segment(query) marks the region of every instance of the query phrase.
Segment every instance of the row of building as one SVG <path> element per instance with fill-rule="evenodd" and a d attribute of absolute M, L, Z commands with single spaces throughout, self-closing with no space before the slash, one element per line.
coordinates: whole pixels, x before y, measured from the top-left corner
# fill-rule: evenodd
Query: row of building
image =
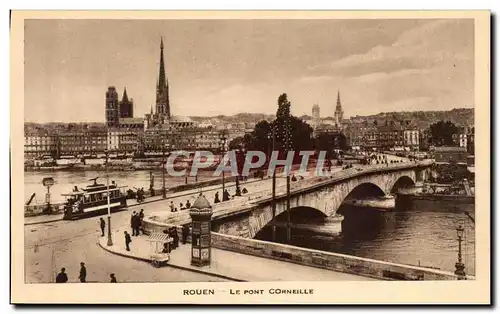
<path fill-rule="evenodd" d="M 185 150 L 189 151 L 202 150 L 208 150 L 216 153 L 223 149 L 227 149 L 229 142 L 236 137 L 244 135 L 245 130 L 222 130 L 214 128 L 207 128 L 192 127 L 180 129 L 163 129 L 157 130 L 149 129 L 141 131 L 136 130 L 112 129 L 91 130 L 53 134 L 47 133 L 25 134 L 25 157 L 32 158 L 48 155 L 57 157 L 62 156 L 91 156 L 108 151 L 126 155 L 146 155 L 151 154 L 155 155 L 174 150 Z"/>

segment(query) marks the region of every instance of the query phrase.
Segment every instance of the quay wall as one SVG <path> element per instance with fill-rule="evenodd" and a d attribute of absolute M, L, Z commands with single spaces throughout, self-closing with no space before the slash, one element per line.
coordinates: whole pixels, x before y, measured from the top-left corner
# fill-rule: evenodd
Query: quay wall
<path fill-rule="evenodd" d="M 335 253 L 321 251 L 277 243 L 239 237 L 213 232 L 211 232 L 211 244 L 213 248 L 266 258 L 295 263 L 297 264 L 364 276 L 384 280 L 457 280 L 457 276 L 453 273 L 432 269 L 415 266 L 394 263 Z M 160 232 L 175 225 L 144 220 L 144 228 L 147 235 L 153 232 Z M 182 226 L 176 226 L 179 235 L 179 239 L 182 239 Z M 191 237 L 189 236 L 187 242 L 191 243 Z M 474 279 L 474 277 L 468 277 L 468 279 Z"/>
<path fill-rule="evenodd" d="M 295 263 L 303 265 L 370 277 L 385 280 L 457 280 L 457 276 L 453 273 L 413 266 L 399 264 L 376 260 L 341 254 L 309 249 L 282 244 L 238 237 L 212 232 L 211 237 L 212 247 L 225 250 L 251 255 L 273 259 Z"/>

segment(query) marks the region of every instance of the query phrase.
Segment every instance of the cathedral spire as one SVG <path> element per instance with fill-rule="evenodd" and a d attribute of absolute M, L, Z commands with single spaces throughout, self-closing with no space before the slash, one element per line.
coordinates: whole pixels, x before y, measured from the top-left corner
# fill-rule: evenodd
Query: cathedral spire
<path fill-rule="evenodd" d="M 122 100 L 123 103 L 128 103 L 129 100 L 128 99 L 126 88 L 125 86 L 123 95 Z"/>
<path fill-rule="evenodd" d="M 341 106 L 340 95 L 340 93 L 338 89 L 337 98 L 337 106 Z"/>
<path fill-rule="evenodd" d="M 166 86 L 166 79 L 164 62 L 164 58 L 163 49 L 164 49 L 163 40 L 161 36 L 161 42 L 160 49 L 161 47 L 160 58 L 159 76 L 158 83 L 158 87 L 160 91 L 163 91 L 165 86 Z"/>

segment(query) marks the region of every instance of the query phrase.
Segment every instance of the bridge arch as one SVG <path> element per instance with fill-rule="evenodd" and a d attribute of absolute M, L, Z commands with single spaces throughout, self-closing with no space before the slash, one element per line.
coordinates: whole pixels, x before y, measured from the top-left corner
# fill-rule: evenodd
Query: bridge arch
<path fill-rule="evenodd" d="M 303 188 L 299 182 L 292 183 L 291 188 L 290 206 L 292 212 L 294 208 L 301 208 L 321 212 L 326 216 L 334 216 L 346 199 L 355 198 L 361 198 L 369 196 L 375 197 L 390 194 L 393 189 L 414 186 L 417 179 L 416 173 L 421 169 L 410 168 L 396 170 L 391 169 L 368 173 L 357 173 L 352 170 L 349 176 L 322 182 L 318 179 L 310 188 Z M 238 215 L 220 219 L 213 225 L 214 231 L 247 238 L 252 238 L 273 219 L 272 199 L 268 198 L 253 204 L 251 209 Z M 276 201 L 276 210 L 274 218 L 286 211 L 286 198 L 281 191 Z"/>
<path fill-rule="evenodd" d="M 280 213 L 268 222 L 261 229 L 257 231 L 254 237 L 258 239 L 261 235 L 262 231 L 263 232 L 275 223 L 278 225 L 288 221 L 288 214 L 290 214 L 290 221 L 293 223 L 298 223 L 309 222 L 317 220 L 321 220 L 327 217 L 325 213 L 315 208 L 307 206 L 299 206 L 297 207 L 290 208 L 289 213 L 288 211 L 284 211 Z"/>
<path fill-rule="evenodd" d="M 396 193 L 398 189 L 403 188 L 407 188 L 414 187 L 415 185 L 415 180 L 410 177 L 406 175 L 404 175 L 400 177 L 394 183 L 391 188 L 390 191 L 391 194 Z"/>

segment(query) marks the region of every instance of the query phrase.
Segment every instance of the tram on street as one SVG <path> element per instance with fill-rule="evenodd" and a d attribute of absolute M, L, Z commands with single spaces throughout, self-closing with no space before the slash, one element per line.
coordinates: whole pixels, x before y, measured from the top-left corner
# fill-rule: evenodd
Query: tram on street
<path fill-rule="evenodd" d="M 64 204 L 64 214 L 63 219 L 68 220 L 73 220 L 106 214 L 108 213 L 108 204 L 107 199 L 108 187 L 104 184 L 97 183 L 97 178 L 88 180 L 94 183 L 84 188 L 79 189 L 76 185 L 71 193 L 62 194 L 66 200 Z M 109 207 L 111 212 L 116 212 L 122 210 L 127 207 L 126 199 L 126 195 L 124 191 L 125 186 L 118 186 L 113 182 L 109 186 L 110 203 Z"/>

